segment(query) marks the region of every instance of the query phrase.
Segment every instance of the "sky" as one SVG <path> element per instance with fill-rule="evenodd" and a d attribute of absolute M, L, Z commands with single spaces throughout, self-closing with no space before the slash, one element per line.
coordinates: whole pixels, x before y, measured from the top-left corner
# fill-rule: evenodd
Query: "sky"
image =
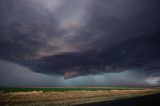
<path fill-rule="evenodd" d="M 32 87 L 36 86 L 57 87 L 63 87 L 95 86 L 93 87 L 100 86 L 160 86 L 160 15 L 159 10 L 160 0 L 1 0 L 0 3 L 0 86 L 27 86 Z"/>

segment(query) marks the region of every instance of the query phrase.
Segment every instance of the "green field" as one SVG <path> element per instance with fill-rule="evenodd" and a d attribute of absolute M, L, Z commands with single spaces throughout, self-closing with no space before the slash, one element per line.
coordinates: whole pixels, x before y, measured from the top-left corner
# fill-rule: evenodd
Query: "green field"
<path fill-rule="evenodd" d="M 38 88 L 30 88 L 16 87 L 2 87 L 1 89 L 0 87 L 0 91 L 7 92 L 27 92 L 36 91 L 51 92 L 59 92 L 74 91 L 100 91 L 104 90 L 103 91 L 113 90 L 117 89 L 115 90 L 126 90 L 133 89 L 133 88 L 125 87 L 105 87 L 103 88 L 104 87 L 99 88 L 97 87 L 93 88 L 95 87 L 90 88 L 92 87 L 87 87 L 73 88 L 63 88 L 59 87 L 61 88 L 56 87 L 50 88 L 51 87 L 45 88 L 42 87 Z M 135 89 L 145 89 L 143 88 L 134 88 Z"/>

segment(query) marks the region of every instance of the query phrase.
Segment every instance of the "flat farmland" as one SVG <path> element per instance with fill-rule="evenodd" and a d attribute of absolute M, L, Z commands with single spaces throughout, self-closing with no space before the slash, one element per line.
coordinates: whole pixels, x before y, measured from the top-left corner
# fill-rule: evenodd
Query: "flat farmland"
<path fill-rule="evenodd" d="M 44 87 L 40 88 L 0 88 L 0 106 L 45 106 L 68 106 L 73 105 L 90 103 L 99 102 L 116 100 L 121 99 L 130 98 L 147 95 L 153 94 L 160 93 L 160 88 L 156 87 L 157 88 L 127 88 L 123 87 L 105 88 L 106 87 L 100 88 L 55 88 L 47 88 Z"/>

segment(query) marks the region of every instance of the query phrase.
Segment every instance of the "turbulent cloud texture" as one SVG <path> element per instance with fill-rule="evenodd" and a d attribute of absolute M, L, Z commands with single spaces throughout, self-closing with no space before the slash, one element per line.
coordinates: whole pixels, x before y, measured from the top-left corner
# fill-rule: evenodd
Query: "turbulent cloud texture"
<path fill-rule="evenodd" d="M 34 72 L 50 75 L 57 75 L 64 76 L 65 79 L 78 76 L 95 75 L 108 72 L 115 73 L 127 70 L 136 70 L 146 76 L 153 73 L 159 73 L 160 67 L 160 17 L 159 10 L 160 0 L 87 0 L 0 0 L 0 59 L 12 62 L 26 67 Z M 152 78 L 145 80 L 152 83 Z M 155 77 L 159 79 L 159 76 Z M 157 83 L 159 83 L 156 78 Z"/>

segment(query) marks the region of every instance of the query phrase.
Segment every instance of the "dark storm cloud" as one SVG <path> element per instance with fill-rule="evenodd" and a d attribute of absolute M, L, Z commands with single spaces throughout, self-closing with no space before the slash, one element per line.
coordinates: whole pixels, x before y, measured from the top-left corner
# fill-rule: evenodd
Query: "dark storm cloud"
<path fill-rule="evenodd" d="M 0 15 L 1 13 L 0 27 L 1 51 L 3 51 L 5 56 L 9 57 L 11 55 L 16 58 L 19 57 L 16 55 L 18 55 L 23 58 L 24 57 L 28 55 L 32 55 L 36 53 L 38 49 L 45 47 L 45 48 L 52 47 L 52 49 L 57 49 L 54 46 L 46 44 L 46 42 L 45 41 L 53 34 L 57 35 L 55 34 L 58 33 L 54 30 L 57 25 L 56 26 L 57 22 L 52 15 L 48 13 L 40 10 L 40 8 L 31 5 L 26 3 L 24 0 L 21 1 L 17 0 L 2 0 L 1 3 L 2 7 L 1 5 Z M 50 22 L 53 21 L 53 23 Z"/>
<path fill-rule="evenodd" d="M 54 74 L 63 75 L 67 78 L 82 75 L 97 74 L 105 72 L 119 72 L 128 69 L 135 69 L 144 71 L 155 70 L 160 70 L 160 47 L 159 49 L 160 41 L 159 33 L 160 27 L 160 15 L 158 11 L 160 10 L 159 4 L 160 4 L 159 0 L 120 0 L 83 0 L 79 1 L 71 0 L 67 1 L 61 0 L 48 0 L 44 1 L 34 0 L 0 0 L 0 58 L 20 64 L 29 68 L 36 72 L 47 74 Z"/>
<path fill-rule="evenodd" d="M 140 0 L 142 1 L 136 0 L 121 0 L 123 1 L 117 0 L 103 0 L 99 1 L 93 0 L 93 7 L 90 9 L 91 13 L 91 17 L 88 24 L 85 28 L 89 31 L 88 36 L 92 37 L 93 36 L 98 36 L 93 44 L 94 46 L 96 41 L 100 41 L 97 43 L 102 43 L 102 45 L 105 45 L 111 43 L 118 43 L 118 42 L 126 40 L 127 38 L 131 38 L 145 33 L 152 33 L 159 30 L 160 26 L 160 22 L 159 18 L 160 18 L 159 10 L 159 6 L 160 2 L 157 0 L 153 1 L 149 0 Z"/>
<path fill-rule="evenodd" d="M 1 67 L 0 68 L 0 86 L 5 86 L 24 87 L 28 86 L 29 87 L 52 87 L 50 86 L 67 87 L 75 86 L 84 87 L 91 87 L 96 86 L 94 87 L 101 86 L 119 86 L 121 87 L 122 85 L 129 86 L 145 86 L 149 84 L 150 85 L 157 85 L 157 82 L 159 78 L 158 76 L 160 76 L 157 74 L 153 75 L 153 74 L 145 79 L 146 77 L 143 72 L 142 74 L 135 72 L 133 71 L 135 70 L 129 71 L 125 71 L 121 73 L 108 73 L 101 75 L 96 75 L 82 76 L 75 78 L 73 78 L 66 80 L 61 76 L 62 77 L 58 76 L 47 75 L 39 73 L 34 72 L 25 67 L 23 67 L 14 63 L 5 61 L 4 60 L 0 60 Z M 30 77 L 25 77 L 28 76 Z"/>

